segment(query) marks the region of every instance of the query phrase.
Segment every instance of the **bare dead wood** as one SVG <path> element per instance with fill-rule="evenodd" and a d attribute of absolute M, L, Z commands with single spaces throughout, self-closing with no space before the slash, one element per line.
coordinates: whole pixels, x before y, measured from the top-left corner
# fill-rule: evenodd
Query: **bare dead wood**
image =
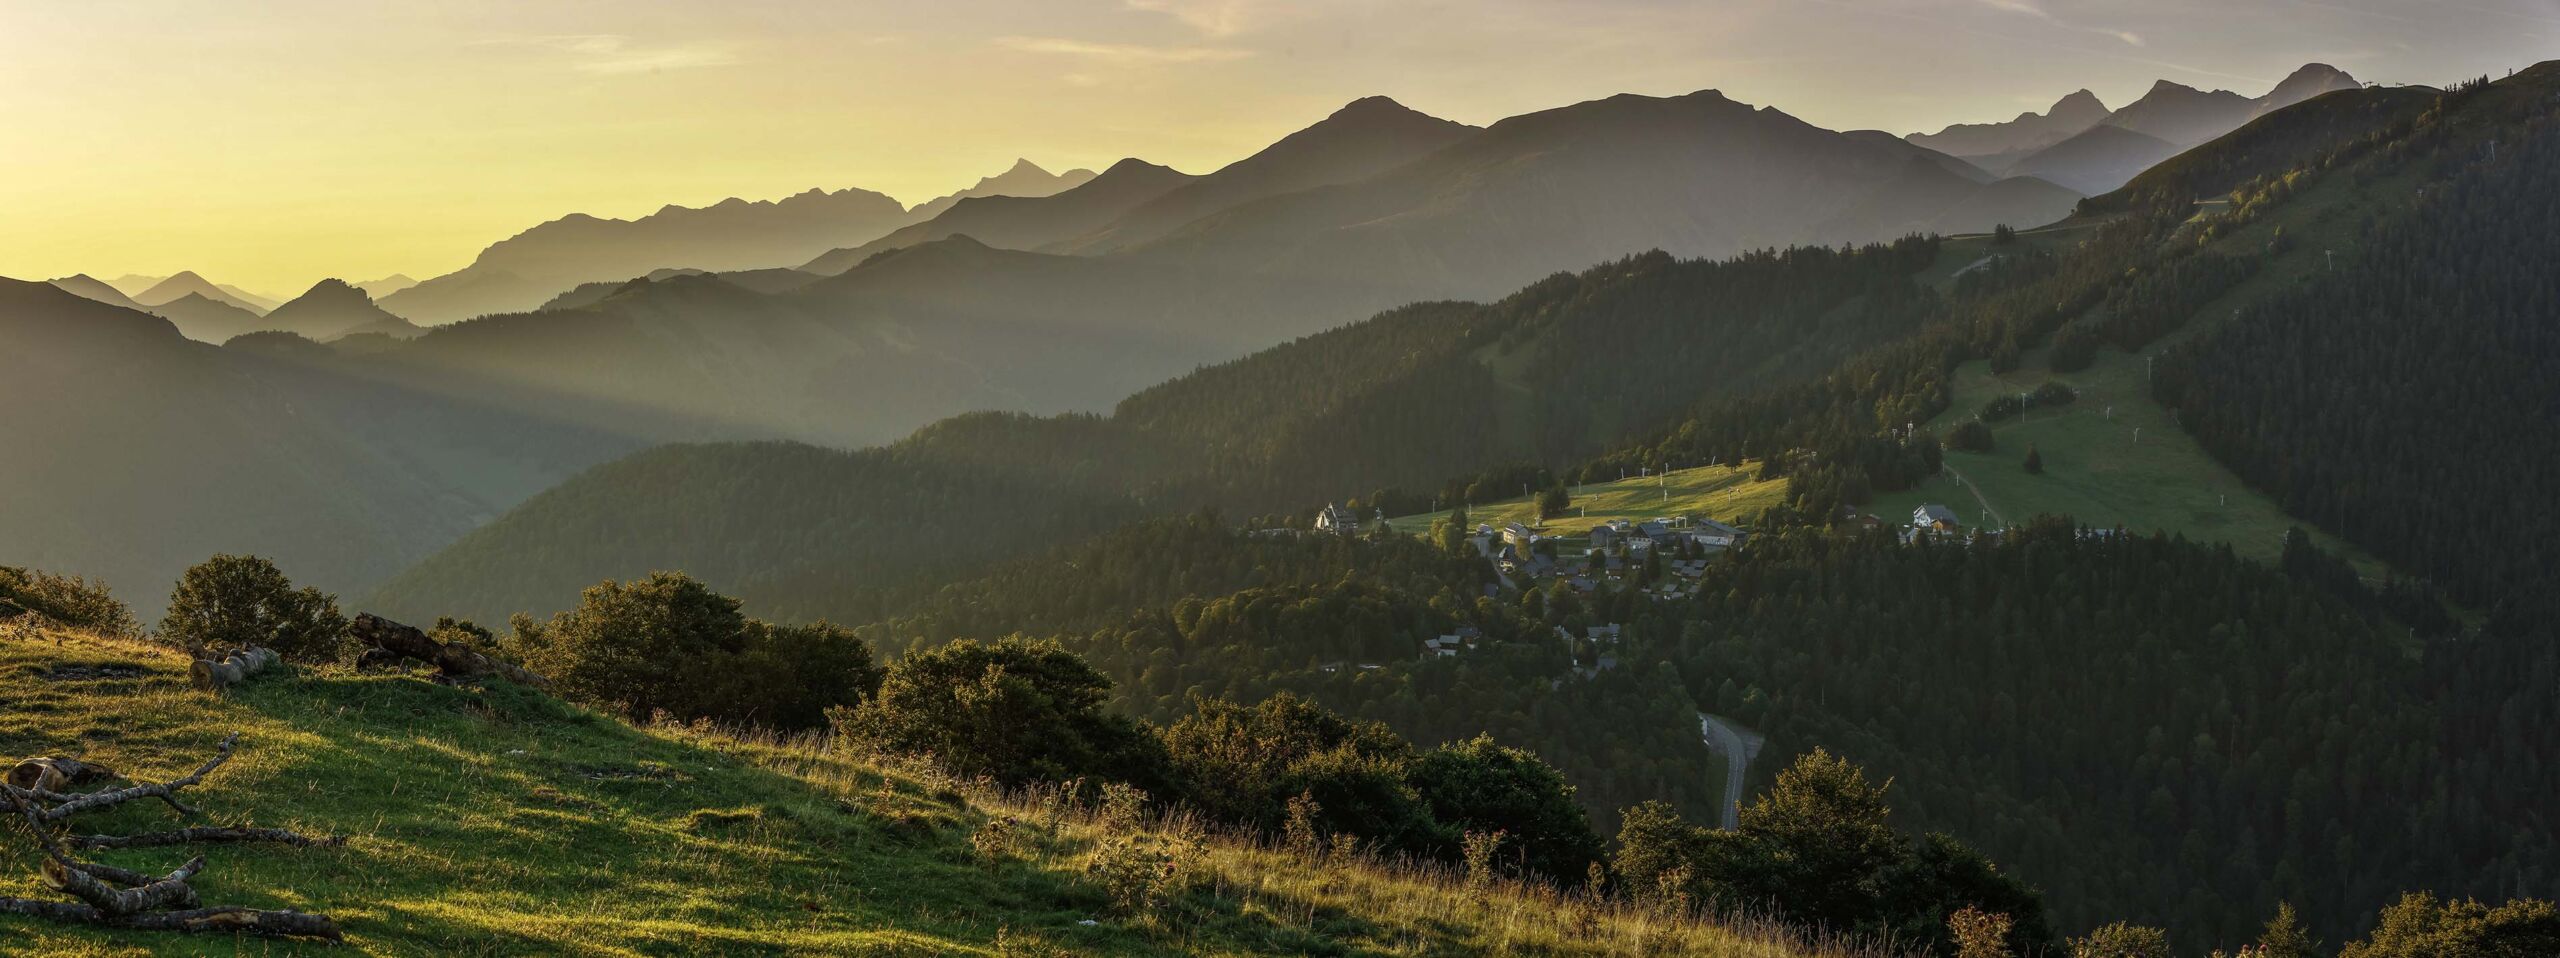
<path fill-rule="evenodd" d="M 86 904 L 0 897 L 0 913 L 15 914 L 72 923 L 85 923 L 108 928 L 218 934 L 242 934 L 278 938 L 307 938 L 343 941 L 343 933 L 328 916 L 287 910 L 273 911 L 234 907 L 217 907 L 127 915 L 110 915 Z"/>
<path fill-rule="evenodd" d="M 89 850 L 105 850 L 197 844 L 275 843 L 299 847 L 323 847 L 344 845 L 347 840 L 345 836 L 309 836 L 283 829 L 247 827 L 195 826 L 179 829 L 125 836 L 95 835 L 69 837 L 64 840 L 69 846 Z"/>
<path fill-rule="evenodd" d="M 151 783 L 75 796 L 55 803 L 40 812 L 44 821 L 58 821 L 83 812 L 112 807 L 140 798 L 158 798 L 183 815 L 196 815 L 197 811 L 174 797 L 177 791 L 200 783 L 205 776 L 228 760 L 240 735 L 234 731 L 221 742 L 214 757 L 186 776 L 163 783 Z"/>
<path fill-rule="evenodd" d="M 16 787 L 33 791 L 58 793 L 68 789 L 116 777 L 116 773 L 104 766 L 73 759 L 57 757 L 36 757 L 21 760 L 5 774 L 5 783 Z"/>
<path fill-rule="evenodd" d="M 107 915 L 120 916 L 144 912 L 197 907 L 200 903 L 188 880 L 203 869 L 206 861 L 200 855 L 164 877 L 156 878 L 127 870 L 76 861 L 65 856 L 48 858 L 41 866 L 41 873 L 51 886 L 79 898 Z M 130 887 L 114 887 L 130 883 Z"/>
<path fill-rule="evenodd" d="M 439 642 L 421 630 L 368 613 L 359 613 L 350 624 L 349 634 L 372 647 L 359 661 L 382 662 L 386 653 L 392 660 L 412 659 L 432 665 L 443 675 L 456 678 L 474 678 L 497 675 L 515 683 L 541 688 L 550 687 L 548 679 L 510 663 L 485 655 L 461 643 Z"/>
<path fill-rule="evenodd" d="M 24 822 L 45 856 L 38 868 L 47 885 L 79 899 L 79 903 L 0 897 L 0 914 L 16 914 L 123 929 L 344 940 L 334 921 L 325 915 L 234 907 L 204 908 L 189 881 L 207 866 L 200 855 L 162 877 L 73 857 L 50 825 L 70 813 L 153 796 L 178 805 L 170 793 L 197 783 L 228 758 L 239 736 L 236 731 L 222 742 L 215 757 L 187 776 L 170 782 L 69 797 L 1 782 L 0 795 Z M 280 841 L 303 846 L 317 841 L 279 829 L 227 828 L 188 828 L 119 840 L 109 835 L 70 840 L 75 845 L 110 847 L 174 844 L 186 841 Z"/>
<path fill-rule="evenodd" d="M 275 665 L 279 660 L 278 654 L 263 647 L 253 647 L 216 658 L 197 658 L 190 667 L 191 679 L 195 687 L 202 690 L 221 692 Z"/>
<path fill-rule="evenodd" d="M 118 916 L 175 908 L 193 908 L 200 904 L 188 880 L 206 865 L 200 855 L 173 872 L 159 879 L 121 869 L 82 862 L 72 857 L 53 836 L 41 818 L 40 803 L 23 790 L 10 786 L 5 793 L 13 807 L 22 815 L 46 857 L 39 868 L 48 885 L 81 899 L 105 915 Z M 131 887 L 115 887 L 108 880 Z"/>

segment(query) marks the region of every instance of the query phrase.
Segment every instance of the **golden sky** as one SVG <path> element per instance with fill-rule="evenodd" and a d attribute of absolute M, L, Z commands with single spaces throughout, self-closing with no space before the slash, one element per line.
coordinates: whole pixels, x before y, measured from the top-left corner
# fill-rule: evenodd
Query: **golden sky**
<path fill-rule="evenodd" d="M 2298 64 L 2322 59 L 2368 80 L 2434 83 L 2526 65 L 2560 45 L 2560 0 L 1296 0 L 932 0 L 928 2 L 760 2 L 756 0 L 450 0 L 416 3 L 211 0 L 0 0 L 0 276 L 197 272 L 281 297 L 324 277 L 431 276 L 463 266 L 484 245 L 566 212 L 632 217 L 663 206 L 861 186 L 917 203 L 1027 158 L 1055 170 L 1137 156 L 1196 173 L 1216 168 L 1363 95 L 1386 94 L 1424 112 L 1474 123 L 1619 92 L 1672 94 L 1710 87 L 1835 128 L 1935 129 L 1949 122 L 2003 119 L 2085 86 L 2119 106 L 2160 78 L 2257 94 Z"/>

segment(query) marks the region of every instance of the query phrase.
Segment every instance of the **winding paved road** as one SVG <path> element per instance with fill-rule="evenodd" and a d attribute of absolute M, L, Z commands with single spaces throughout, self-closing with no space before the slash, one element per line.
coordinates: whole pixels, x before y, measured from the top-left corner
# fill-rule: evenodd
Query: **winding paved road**
<path fill-rule="evenodd" d="M 1755 748 L 1736 728 L 1706 713 L 1699 712 L 1701 735 L 1711 749 L 1724 755 L 1728 759 L 1721 825 L 1724 830 L 1731 831 L 1738 827 L 1738 812 L 1743 796 L 1747 768 Z"/>

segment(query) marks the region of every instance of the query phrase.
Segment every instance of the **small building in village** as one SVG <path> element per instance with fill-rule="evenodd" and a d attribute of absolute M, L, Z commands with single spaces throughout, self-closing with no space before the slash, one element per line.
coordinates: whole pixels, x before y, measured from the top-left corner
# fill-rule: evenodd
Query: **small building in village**
<path fill-rule="evenodd" d="M 1316 514 L 1314 527 L 1317 531 L 1346 536 L 1358 535 L 1360 524 L 1359 519 L 1354 511 L 1346 507 L 1334 504 L 1328 504 Z"/>

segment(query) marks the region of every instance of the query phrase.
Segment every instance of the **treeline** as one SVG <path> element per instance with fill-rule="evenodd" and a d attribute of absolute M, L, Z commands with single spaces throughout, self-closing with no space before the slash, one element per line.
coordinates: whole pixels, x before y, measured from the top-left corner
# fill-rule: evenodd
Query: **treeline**
<path fill-rule="evenodd" d="M 1098 466 L 1081 471 L 1004 428 L 1022 417 L 990 417 L 947 428 L 982 427 L 1029 461 L 1025 468 L 988 468 L 944 447 L 898 446 L 847 452 L 789 443 L 741 443 L 663 446 L 589 470 L 529 501 L 378 588 L 366 604 L 396 617 L 423 618 L 445 615 L 500 622 L 515 612 L 558 612 L 577 600 L 580 590 L 601 578 L 634 578 L 674 568 L 723 583 L 759 606 L 788 607 L 819 593 L 878 583 L 918 580 L 1106 531 L 1141 515 L 1144 507 Z M 1113 463 L 1115 449 L 1096 445 L 1089 461 Z"/>
<path fill-rule="evenodd" d="M 2431 672 L 2483 655 L 2467 639 L 2420 640 L 2375 610 L 2380 599 L 2341 600 L 2337 583 L 2245 562 L 2227 548 L 2107 533 L 2042 519 L 1993 542 L 1898 542 L 1794 532 L 1763 536 L 1737 557 L 1712 564 L 1695 600 L 1677 605 L 1628 604 L 1632 655 L 1673 663 L 1701 707 L 1759 728 L 1776 755 L 1823 745 L 1895 780 L 1917 825 L 1967 836 L 2051 895 L 2066 926 L 2122 916 L 2228 940 L 2287 900 L 2334 940 L 2405 887 L 2488 897 L 2552 888 L 2560 845 L 2547 809 L 2524 809 L 2520 787 L 2473 791 L 2494 763 L 2525 783 L 2547 781 L 2550 757 L 2476 727 L 2483 717 Z"/>
<path fill-rule="evenodd" d="M 1348 715 L 1381 722 L 1416 742 L 1450 742 L 1488 733 L 1550 759 L 1577 785 L 1584 808 L 1606 830 L 1618 809 L 1648 799 L 1663 799 L 1694 815 L 1713 815 L 1722 765 L 1699 742 L 1693 705 L 1674 675 L 1634 663 L 1599 669 L 1600 650 L 1583 638 L 1606 614 L 1563 587 L 1527 594 L 1487 595 L 1493 572 L 1482 560 L 1444 552 L 1404 534 L 1368 538 L 1240 532 L 1201 514 L 1145 523 L 951 585 L 875 595 L 845 613 L 868 641 L 885 650 L 920 650 L 959 639 L 1025 634 L 1055 638 L 1114 679 L 1113 703 L 1130 714 L 1169 724 L 1191 713 L 1198 697 L 1254 702 L 1279 693 L 1302 696 Z M 1427 640 L 1471 630 L 1475 647 L 1448 658 L 1425 659 Z"/>
<path fill-rule="evenodd" d="M 1859 350 L 1906 335 L 1942 313 L 1938 295 L 1914 279 L 1939 253 L 1934 237 L 1854 248 L 1791 248 L 1717 261 L 1681 260 L 1657 251 L 1542 280 L 1492 304 L 1423 303 L 1195 373 L 1134 395 L 1118 406 L 1113 421 L 1200 444 L 1200 484 L 1210 500 L 1241 508 L 1275 509 L 1389 486 L 1459 498 L 1482 470 L 1506 463 L 1570 463 L 1654 430 L 1704 396 L 1744 393 L 1818 375 Z"/>
<path fill-rule="evenodd" d="M 2560 284 L 2551 269 L 2560 245 L 2549 225 L 2560 220 L 2560 136 L 2547 118 L 2492 148 L 2476 136 L 2450 147 L 2470 162 L 2462 175 L 2428 187 L 2412 214 L 2376 230 L 2319 281 L 2255 305 L 2236 321 L 2161 358 L 2154 392 L 2209 451 L 2296 514 L 2357 543 L 2398 566 L 2438 580 L 2464 603 L 2485 607 L 2542 591 L 2560 558 L 2560 516 L 2548 507 L 2560 485 L 2547 467 L 2560 458 L 2560 333 L 2549 320 L 2560 311 Z"/>

